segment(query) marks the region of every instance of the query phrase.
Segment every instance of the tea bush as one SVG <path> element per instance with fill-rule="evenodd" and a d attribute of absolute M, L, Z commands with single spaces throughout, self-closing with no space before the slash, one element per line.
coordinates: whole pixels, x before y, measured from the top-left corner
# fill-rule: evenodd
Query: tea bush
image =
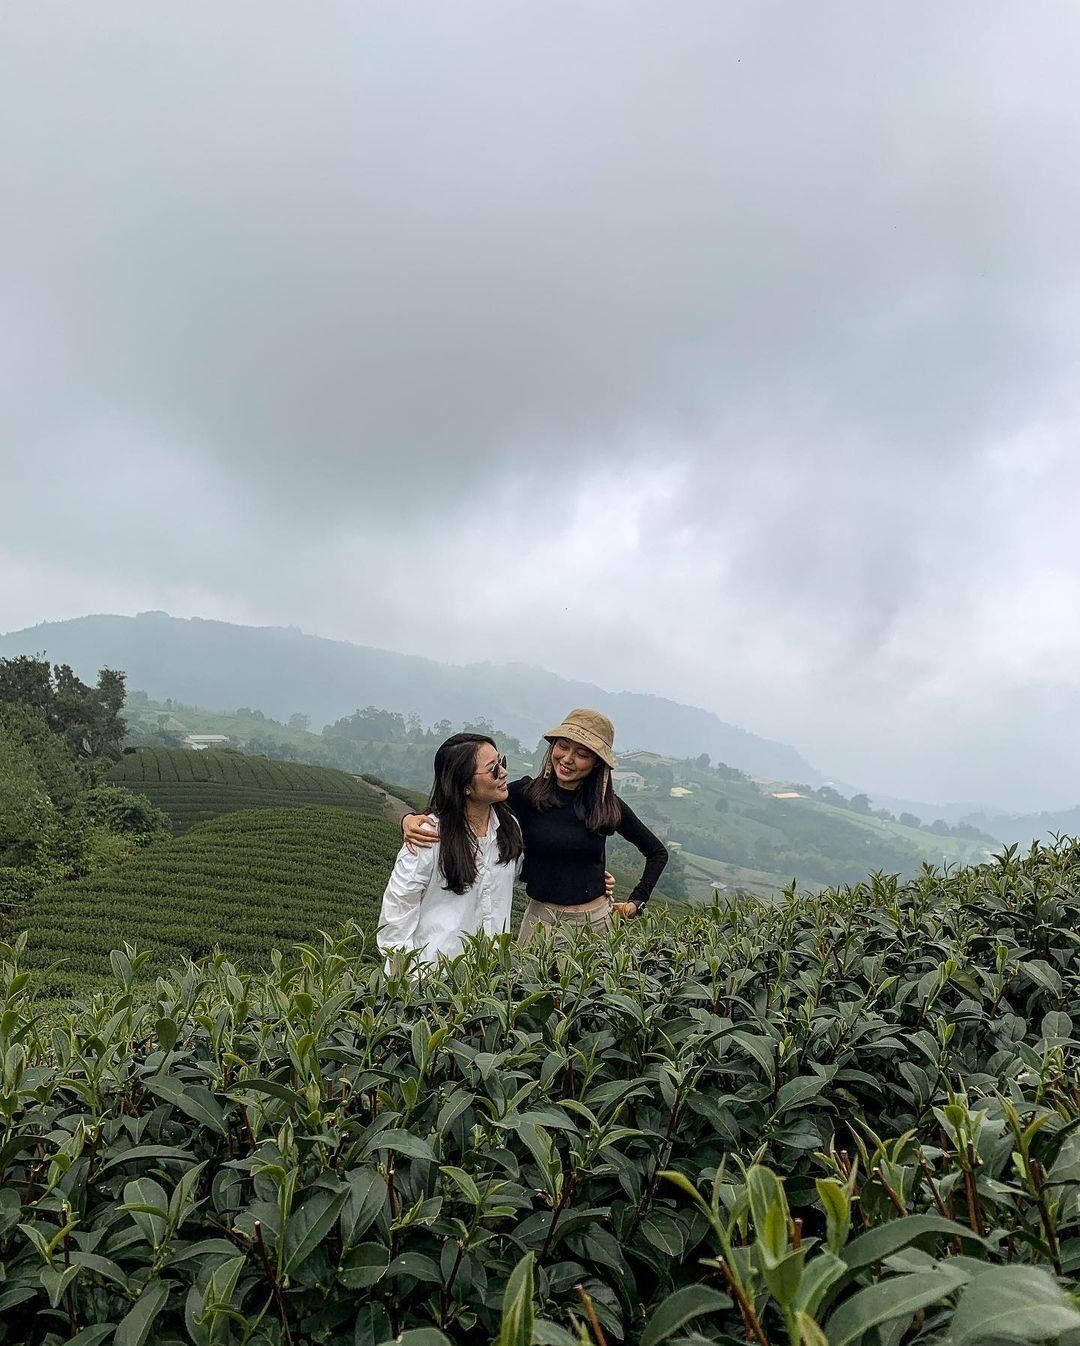
<path fill-rule="evenodd" d="M 349 918 L 373 929 L 385 882 L 400 844 L 400 831 L 386 821 L 335 808 L 241 811 L 200 824 L 181 836 L 146 848 L 117 868 L 45 888 L 29 900 L 17 920 L 29 937 L 29 966 L 50 970 L 47 987 L 55 993 L 89 986 L 109 969 L 109 952 L 127 940 L 152 954 L 151 971 L 165 970 L 188 957 L 207 956 L 219 948 L 241 967 L 267 964 L 272 950 L 338 927 Z"/>
<path fill-rule="evenodd" d="M 107 780 L 143 794 L 169 815 L 178 834 L 209 818 L 246 809 L 327 806 L 345 808 L 379 817 L 385 816 L 380 794 L 346 772 L 324 767 L 269 760 L 228 751 L 145 748 L 124 756 L 110 771 Z"/>
<path fill-rule="evenodd" d="M 978 869 L 872 881 L 813 897 L 788 893 L 779 904 L 657 910 L 599 942 L 589 934 L 518 951 L 509 939 L 475 942 L 454 962 L 384 976 L 359 929 L 300 946 L 257 974 L 219 958 L 174 969 L 137 995 L 143 953 L 114 952 L 112 985 L 46 1025 L 35 1012 L 23 938 L 1 952 L 0 1318 L 12 1343 L 140 1346 L 152 1342 L 434 1346 L 498 1341 L 500 1346 L 749 1341 L 765 1346 L 1080 1340 L 1080 1046 L 1070 1014 L 1080 995 L 1080 845 L 1064 842 Z"/>

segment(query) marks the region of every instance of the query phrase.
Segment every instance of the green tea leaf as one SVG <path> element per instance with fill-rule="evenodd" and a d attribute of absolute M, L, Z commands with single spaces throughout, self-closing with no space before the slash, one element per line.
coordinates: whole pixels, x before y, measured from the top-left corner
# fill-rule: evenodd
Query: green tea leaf
<path fill-rule="evenodd" d="M 725 1311 L 733 1307 L 733 1301 L 725 1294 L 706 1285 L 698 1284 L 685 1287 L 670 1294 L 649 1317 L 641 1335 L 641 1346 L 655 1346 L 671 1337 L 688 1322 L 704 1314 Z"/>
<path fill-rule="evenodd" d="M 462 1169 L 452 1166 L 442 1166 L 441 1171 L 447 1175 L 457 1186 L 470 1204 L 478 1207 L 482 1201 L 481 1193 L 473 1179 Z"/>
<path fill-rule="evenodd" d="M 538 1318 L 534 1320 L 532 1342 L 534 1346 L 581 1346 L 581 1338 L 573 1335 L 568 1330 L 549 1320 Z"/>
<path fill-rule="evenodd" d="M 815 1075 L 802 1075 L 789 1080 L 779 1089 L 774 1110 L 774 1116 L 778 1116 L 789 1109 L 801 1106 L 819 1096 L 829 1082 L 826 1078 Z"/>
<path fill-rule="evenodd" d="M 831 1315 L 826 1325 L 829 1346 L 847 1346 L 875 1326 L 899 1318 L 909 1319 L 917 1310 L 938 1302 L 964 1284 L 968 1278 L 966 1274 L 939 1263 L 935 1272 L 904 1274 L 869 1286 L 844 1301 Z"/>
<path fill-rule="evenodd" d="M 155 1026 L 155 1035 L 161 1048 L 167 1052 L 171 1050 L 177 1041 L 179 1034 L 178 1026 L 172 1018 L 162 1017 L 157 1020 Z"/>
<path fill-rule="evenodd" d="M 277 1080 L 257 1078 L 246 1078 L 233 1083 L 228 1091 L 231 1095 L 247 1092 L 262 1093 L 281 1101 L 295 1109 L 305 1109 L 305 1102 L 296 1091 Z"/>
<path fill-rule="evenodd" d="M 985 1240 L 976 1235 L 970 1228 L 940 1216 L 929 1214 L 919 1214 L 898 1218 L 856 1237 L 839 1253 L 849 1269 L 856 1270 L 881 1260 L 918 1240 L 934 1235 L 950 1236 L 986 1246 Z"/>
<path fill-rule="evenodd" d="M 104 1173 L 115 1167 L 130 1162 L 150 1160 L 167 1160 L 194 1163 L 196 1158 L 190 1150 L 166 1145 L 149 1144 L 134 1146 L 115 1155 L 102 1165 L 100 1171 Z"/>
<path fill-rule="evenodd" d="M 343 1258 L 338 1271 L 338 1278 L 348 1289 L 367 1289 L 379 1281 L 386 1273 L 389 1267 L 389 1250 L 385 1245 L 367 1241 L 349 1249 Z"/>
<path fill-rule="evenodd" d="M 392 1277 L 411 1277 L 421 1281 L 436 1283 L 441 1283 L 441 1276 L 438 1268 L 429 1256 L 413 1251 L 407 1251 L 395 1257 L 388 1267 L 387 1276 Z"/>
<path fill-rule="evenodd" d="M 45 1289 L 52 1307 L 56 1308 L 63 1294 L 79 1274 L 80 1268 L 77 1264 L 66 1268 L 54 1266 L 43 1266 L 39 1274 L 40 1282 Z"/>
<path fill-rule="evenodd" d="M 389 1150 L 402 1154 L 406 1157 L 436 1163 L 436 1157 L 429 1143 L 420 1137 L 401 1129 L 389 1129 L 380 1132 L 371 1138 L 364 1150 L 364 1155 Z"/>
<path fill-rule="evenodd" d="M 158 1076 L 147 1082 L 152 1092 L 210 1130 L 224 1137 L 227 1133 L 222 1109 L 216 1098 L 205 1087 L 197 1085 L 185 1085 L 170 1077 Z"/>
<path fill-rule="evenodd" d="M 338 1217 L 349 1193 L 347 1188 L 334 1193 L 320 1192 L 311 1197 L 290 1215 L 285 1229 L 283 1270 L 287 1276 L 301 1266 L 326 1236 Z"/>
<path fill-rule="evenodd" d="M 375 1167 L 366 1167 L 347 1173 L 346 1178 L 349 1190 L 340 1218 L 343 1245 L 347 1248 L 362 1237 L 377 1219 L 388 1201 L 387 1181 Z"/>
<path fill-rule="evenodd" d="M 847 1241 L 850 1229 L 850 1196 L 845 1186 L 832 1178 L 816 1179 L 815 1185 L 819 1199 L 825 1211 L 827 1224 L 827 1244 L 832 1253 L 840 1255 Z"/>
<path fill-rule="evenodd" d="M 82 1266 L 107 1280 L 111 1281 L 125 1291 L 129 1288 L 128 1278 L 119 1264 L 111 1259 L 92 1253 L 73 1249 L 70 1254 L 70 1259 L 73 1265 Z"/>
<path fill-rule="evenodd" d="M 97 1324 L 84 1328 L 78 1332 L 66 1342 L 64 1346 L 98 1346 L 112 1336 L 115 1330 L 115 1325 L 111 1323 Z"/>
<path fill-rule="evenodd" d="M 685 1249 L 685 1237 L 682 1228 L 672 1217 L 660 1214 L 652 1214 L 644 1219 L 641 1224 L 641 1235 L 655 1248 L 666 1256 L 673 1259 L 681 1258 Z"/>
<path fill-rule="evenodd" d="M 534 1311 L 533 1305 L 534 1287 L 533 1271 L 535 1254 L 530 1250 L 515 1265 L 508 1280 L 504 1293 L 502 1319 L 497 1346 L 532 1346 Z"/>
<path fill-rule="evenodd" d="M 1007 1338 L 1022 1342 L 1036 1342 L 1067 1332 L 1080 1330 L 1080 1310 L 1045 1269 L 1033 1266 L 1016 1264 L 990 1267 L 976 1275 L 962 1295 L 950 1325 L 950 1340 L 957 1346 L 968 1346 L 981 1340 Z"/>
<path fill-rule="evenodd" d="M 116 1327 L 114 1346 L 143 1346 L 148 1340 L 154 1320 L 165 1305 L 169 1295 L 170 1283 L 155 1279 L 146 1286 L 133 1306 Z"/>
<path fill-rule="evenodd" d="M 823 1252 L 805 1262 L 794 1303 L 795 1308 L 808 1314 L 816 1320 L 832 1288 L 840 1282 L 849 1272 L 847 1264 L 839 1257 L 830 1252 Z"/>

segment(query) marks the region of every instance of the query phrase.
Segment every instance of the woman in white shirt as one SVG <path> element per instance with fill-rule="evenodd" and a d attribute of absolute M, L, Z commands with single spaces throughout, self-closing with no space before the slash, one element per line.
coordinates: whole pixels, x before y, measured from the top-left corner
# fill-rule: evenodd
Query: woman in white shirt
<path fill-rule="evenodd" d="M 466 935 L 482 931 L 494 937 L 509 927 L 514 883 L 521 867 L 523 847 L 519 825 L 506 802 L 508 796 L 506 762 L 491 739 L 481 735 L 464 733 L 451 736 L 439 747 L 434 760 L 435 781 L 429 808 L 437 817 L 439 841 L 416 854 L 402 846 L 382 899 L 377 942 L 382 951 L 418 949 L 425 962 L 460 953 Z"/>

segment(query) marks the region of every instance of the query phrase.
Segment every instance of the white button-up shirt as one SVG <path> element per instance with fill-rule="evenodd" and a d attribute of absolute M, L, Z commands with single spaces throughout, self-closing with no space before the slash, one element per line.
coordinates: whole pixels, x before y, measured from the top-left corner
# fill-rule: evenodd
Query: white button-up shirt
<path fill-rule="evenodd" d="M 522 866 L 522 857 L 505 864 L 499 864 L 497 834 L 499 822 L 493 809 L 486 835 L 478 839 L 477 876 L 473 885 L 460 895 L 447 889 L 439 868 L 440 842 L 413 855 L 404 845 L 400 850 L 382 899 L 377 940 L 380 949 L 422 949 L 424 961 L 432 962 L 440 955 L 453 956 L 461 952 L 464 936 L 481 931 L 492 937 L 505 931 L 509 925 L 514 883 Z"/>

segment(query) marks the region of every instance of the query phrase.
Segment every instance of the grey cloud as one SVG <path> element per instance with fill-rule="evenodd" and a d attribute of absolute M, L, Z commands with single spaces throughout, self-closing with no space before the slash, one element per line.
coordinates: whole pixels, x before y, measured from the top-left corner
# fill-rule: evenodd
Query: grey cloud
<path fill-rule="evenodd" d="M 1080 18 L 1067 6 L 763 4 L 323 4 L 311 11 L 268 3 L 22 7 L 9 14 L 0 80 L 11 203 L 1 223 L 6 484 L 27 506 L 9 520 L 0 547 L 39 567 L 44 612 L 23 606 L 4 626 L 62 614 L 64 563 L 99 576 L 101 603 L 216 604 L 214 615 L 281 621 L 432 654 L 469 657 L 495 621 L 503 651 L 606 682 L 693 697 L 770 735 L 781 731 L 818 758 L 925 795 L 955 779 L 958 757 L 991 761 L 974 724 L 962 744 L 951 721 L 967 690 L 955 660 L 945 687 L 921 639 L 947 637 L 941 624 L 920 622 L 944 584 L 955 592 L 960 626 L 988 585 L 1003 583 L 988 557 L 1023 545 L 984 490 L 996 449 L 1044 423 L 1060 439 L 1076 401 L 1079 180 L 1068 171 L 1080 127 L 1073 63 Z M 567 550 L 590 524 L 615 537 L 626 522 L 604 510 L 605 479 L 624 509 L 667 464 L 678 482 L 611 568 L 590 553 L 596 589 L 521 552 L 531 544 Z M 508 547 L 479 612 L 448 560 L 494 515 Z M 992 648 L 973 677 L 998 693 L 980 723 L 999 723 L 1022 676 L 1000 670 Z M 1049 726 L 1059 683 L 1033 665 L 1026 717 Z M 936 741 L 924 765 L 875 726 L 893 720 Z M 1066 504 L 1045 481 L 1014 507 L 1033 524 Z M 409 584 L 424 578 L 437 612 L 426 635 L 409 620 Z M 913 684 L 939 697 L 896 717 Z M 602 651 L 635 634 L 614 671 Z"/>

